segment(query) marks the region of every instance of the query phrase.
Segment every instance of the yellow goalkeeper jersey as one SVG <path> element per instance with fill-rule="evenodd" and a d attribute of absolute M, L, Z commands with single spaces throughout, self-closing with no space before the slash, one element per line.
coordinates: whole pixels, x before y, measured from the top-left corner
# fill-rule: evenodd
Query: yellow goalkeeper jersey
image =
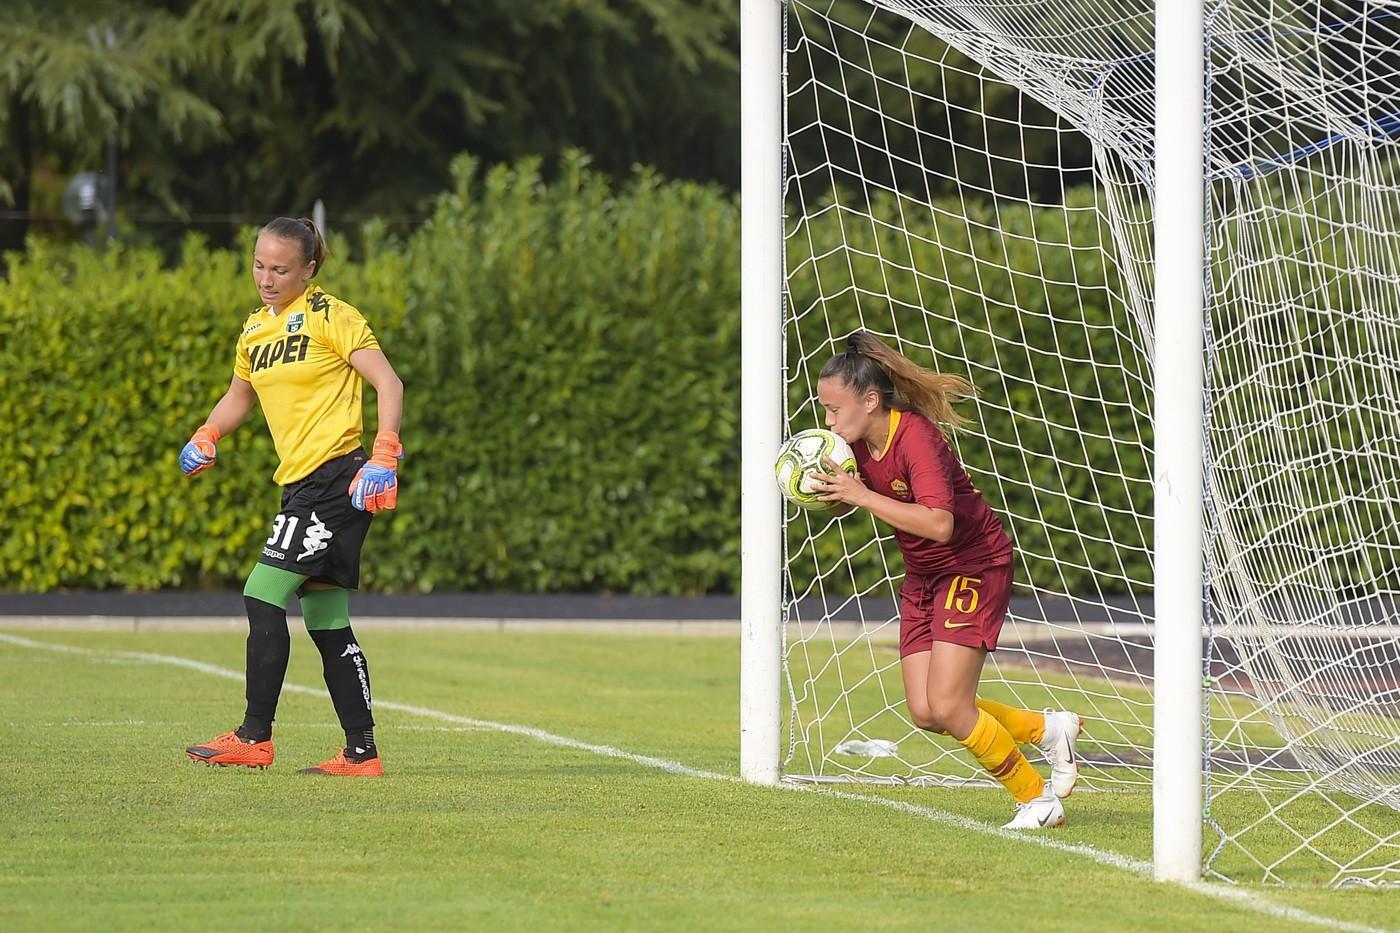
<path fill-rule="evenodd" d="M 378 342 L 359 310 L 312 286 L 278 315 L 266 305 L 251 314 L 245 322 L 235 355 L 234 374 L 254 386 L 281 461 L 273 479 L 282 486 L 310 475 L 318 466 L 359 446 L 362 432 L 362 379 L 348 362 L 351 353 L 361 349 L 378 349 Z"/>

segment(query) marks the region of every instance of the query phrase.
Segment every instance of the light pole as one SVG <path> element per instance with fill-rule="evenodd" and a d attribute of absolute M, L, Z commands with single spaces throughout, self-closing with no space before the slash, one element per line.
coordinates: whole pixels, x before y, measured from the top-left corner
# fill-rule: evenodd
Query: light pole
<path fill-rule="evenodd" d="M 106 163 L 105 192 L 103 184 L 98 186 L 99 196 L 105 193 L 106 235 L 108 240 L 114 240 L 117 234 L 116 219 L 118 161 L 118 122 L 114 113 L 113 123 L 106 146 Z M 95 49 L 105 46 L 109 51 L 116 47 L 116 38 L 114 30 L 109 24 L 100 38 L 97 26 L 89 26 L 88 35 L 90 42 Z"/>

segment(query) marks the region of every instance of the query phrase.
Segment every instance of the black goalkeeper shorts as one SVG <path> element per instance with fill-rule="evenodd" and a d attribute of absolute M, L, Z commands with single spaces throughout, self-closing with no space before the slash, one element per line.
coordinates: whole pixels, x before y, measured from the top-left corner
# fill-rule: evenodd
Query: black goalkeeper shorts
<path fill-rule="evenodd" d="M 348 491 L 351 482 L 368 457 L 361 448 L 326 462 L 306 477 L 284 487 L 279 510 L 258 562 L 306 576 L 311 580 L 351 589 L 358 588 L 361 550 L 372 520 L 372 513 L 353 508 Z"/>

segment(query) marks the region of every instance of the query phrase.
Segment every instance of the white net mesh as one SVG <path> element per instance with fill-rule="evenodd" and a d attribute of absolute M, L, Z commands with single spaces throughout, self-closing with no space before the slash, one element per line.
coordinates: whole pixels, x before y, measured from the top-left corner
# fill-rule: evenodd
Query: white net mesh
<path fill-rule="evenodd" d="M 1017 588 L 1000 649 L 988 662 L 982 694 L 1030 708 L 1067 707 L 1086 716 L 1084 786 L 1147 793 L 1151 778 L 1151 392 L 1171 374 L 1152 374 L 1151 223 L 1153 112 L 1152 5 L 1136 0 L 1065 3 L 788 1 L 786 49 L 786 237 L 788 426 L 792 432 L 820 424 L 815 373 L 856 326 L 880 333 L 916 362 L 970 377 L 981 392 L 955 445 L 974 482 L 1005 521 L 1018 550 Z M 1400 585 L 1396 502 L 1400 497 L 1400 203 L 1395 169 L 1400 116 L 1400 17 L 1363 3 L 1272 4 L 1259 1 L 1208 4 L 1209 94 L 1207 531 L 1210 596 L 1208 870 L 1227 877 L 1324 883 L 1400 882 L 1400 648 L 1392 604 Z M 917 731 L 907 718 L 898 666 L 894 596 L 904 571 L 888 530 L 862 513 L 840 521 L 793 510 L 788 519 L 786 665 L 792 715 L 787 774 L 821 780 L 980 782 L 983 776 L 957 743 Z"/>

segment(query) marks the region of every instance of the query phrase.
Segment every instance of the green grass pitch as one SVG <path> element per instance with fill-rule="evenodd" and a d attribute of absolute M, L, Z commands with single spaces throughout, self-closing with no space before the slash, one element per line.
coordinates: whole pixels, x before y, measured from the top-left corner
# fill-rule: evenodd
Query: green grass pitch
<path fill-rule="evenodd" d="M 1386 891 L 1264 888 L 1192 889 L 1153 883 L 1140 869 L 1151 856 L 1151 809 L 1147 793 L 1078 794 L 1069 802 L 1070 825 L 1050 835 L 1052 847 L 988 832 L 1011 815 L 1000 790 L 921 788 L 800 792 L 663 769 L 667 761 L 716 776 L 737 773 L 737 639 L 365 627 L 358 633 L 371 661 L 386 778 L 374 782 L 312 778 L 295 772 L 332 754 L 341 739 L 309 639 L 295 638 L 288 684 L 277 723 L 277 763 L 266 772 L 211 768 L 186 761 L 182 748 L 236 725 L 242 710 L 242 682 L 173 658 L 241 672 L 243 637 L 235 632 L 13 632 L 16 639 L 83 648 L 68 654 L 0 639 L 0 929 L 324 928 L 379 929 L 996 929 L 1275 930 L 1305 925 L 1299 911 L 1346 925 L 1393 928 L 1400 913 L 1400 894 Z M 524 727 L 577 742 L 573 745 L 492 724 Z"/>

